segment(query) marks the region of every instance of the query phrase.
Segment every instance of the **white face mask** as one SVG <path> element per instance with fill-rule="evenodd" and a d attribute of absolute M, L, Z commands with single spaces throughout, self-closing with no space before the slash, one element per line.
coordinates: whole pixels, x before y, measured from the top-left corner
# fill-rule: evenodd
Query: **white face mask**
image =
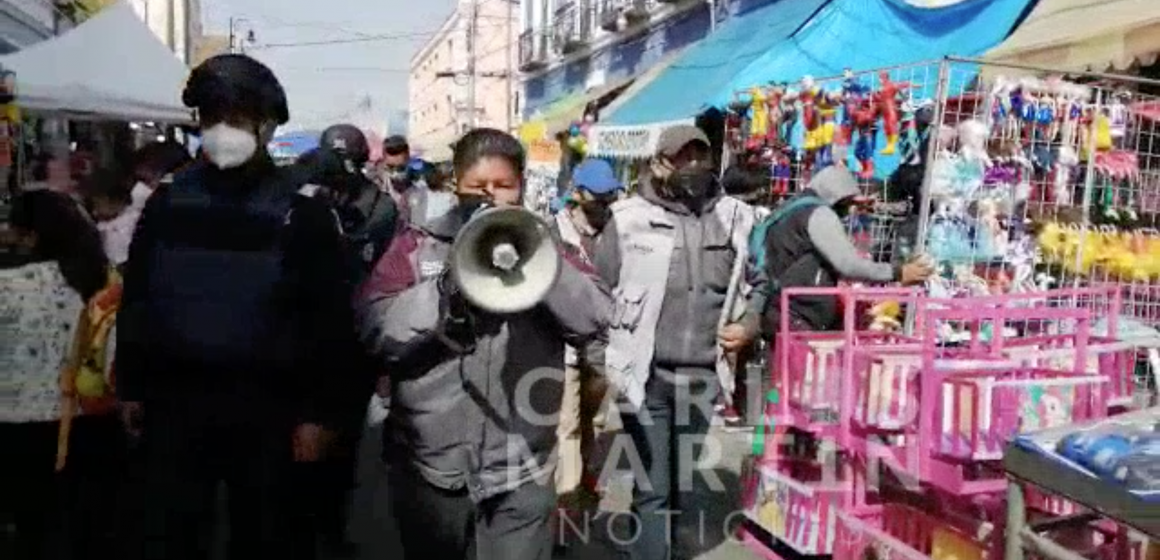
<path fill-rule="evenodd" d="M 224 123 L 220 123 L 202 132 L 202 146 L 209 160 L 221 169 L 230 169 L 238 167 L 249 161 L 256 153 L 258 142 L 254 133 L 230 126 Z"/>

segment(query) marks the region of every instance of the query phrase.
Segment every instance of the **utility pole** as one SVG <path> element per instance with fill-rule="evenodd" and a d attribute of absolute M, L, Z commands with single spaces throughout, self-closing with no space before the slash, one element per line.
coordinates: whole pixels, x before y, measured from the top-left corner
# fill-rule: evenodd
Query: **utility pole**
<path fill-rule="evenodd" d="M 505 28 L 506 60 L 506 69 L 505 67 L 506 78 L 505 82 L 506 88 L 506 100 L 505 105 L 506 113 L 505 120 L 507 132 L 513 133 L 513 117 L 515 109 L 513 105 L 513 92 L 514 88 L 513 77 L 513 49 L 512 22 L 514 15 L 514 8 L 518 3 L 514 0 L 506 0 L 507 4 Z M 513 42 L 518 43 L 518 38 L 515 38 Z"/>
<path fill-rule="evenodd" d="M 469 18 L 467 44 L 467 109 L 467 125 L 469 130 L 476 127 L 476 66 L 478 23 L 478 0 L 469 0 Z"/>

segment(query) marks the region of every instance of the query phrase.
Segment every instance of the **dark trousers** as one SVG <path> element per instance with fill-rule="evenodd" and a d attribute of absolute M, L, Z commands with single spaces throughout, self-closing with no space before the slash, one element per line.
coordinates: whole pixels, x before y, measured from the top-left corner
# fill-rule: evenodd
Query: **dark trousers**
<path fill-rule="evenodd" d="M 326 542 L 337 544 L 345 541 L 351 492 L 355 484 L 358 450 L 361 434 L 352 426 L 337 432 L 337 437 L 323 459 L 315 463 L 302 463 L 293 465 L 295 484 L 297 489 L 300 521 L 306 524 L 306 529 Z"/>
<path fill-rule="evenodd" d="M 315 552 L 312 537 L 294 529 L 295 493 L 290 483 L 292 424 L 273 407 L 263 407 L 261 402 L 250 402 L 248 412 L 240 413 L 237 409 L 212 402 L 192 402 L 177 403 L 145 403 L 141 450 L 143 461 L 143 541 L 139 557 L 143 560 L 207 560 L 216 524 L 218 485 L 224 482 L 228 503 L 230 560 L 251 560 L 257 558 L 312 558 Z"/>
<path fill-rule="evenodd" d="M 686 474 L 693 472 L 692 465 L 679 465 L 680 460 L 697 460 L 713 414 L 713 405 L 721 389 L 715 372 L 711 369 L 671 369 L 655 367 L 646 385 L 644 404 L 636 414 L 627 414 L 623 416 L 624 429 L 631 439 L 646 471 L 647 485 L 636 472 L 632 514 L 639 525 L 639 536 L 628 545 L 632 560 L 667 560 L 671 557 L 675 527 L 682 507 L 693 507 L 692 503 L 683 503 L 682 495 L 691 494 L 692 480 L 681 480 L 683 469 Z M 682 449 L 693 451 L 691 457 L 681 457 Z"/>
<path fill-rule="evenodd" d="M 390 489 L 393 511 L 401 538 L 405 560 L 428 558 L 444 560 L 476 559 L 481 560 L 550 560 L 552 556 L 552 538 L 549 519 L 557 500 L 552 484 L 529 483 L 514 491 L 487 499 L 477 504 L 472 501 L 465 490 L 449 491 L 432 486 L 407 468 L 396 466 L 390 472 Z"/>
<path fill-rule="evenodd" d="M 124 441 L 117 419 L 111 416 L 95 417 L 82 416 L 75 419 L 70 440 L 70 448 L 65 470 L 59 473 L 54 470 L 59 424 L 55 422 L 0 424 L 0 438 L 8 452 L 0 462 L 0 524 L 11 523 L 16 529 L 12 557 L 19 560 L 63 560 L 76 558 L 115 557 L 119 554 L 118 536 L 125 528 L 121 496 Z"/>

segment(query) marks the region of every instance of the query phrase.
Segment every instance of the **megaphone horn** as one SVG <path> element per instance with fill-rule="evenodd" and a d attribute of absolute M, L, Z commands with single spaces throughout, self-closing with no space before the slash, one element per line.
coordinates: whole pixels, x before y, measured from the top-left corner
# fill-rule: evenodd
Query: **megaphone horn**
<path fill-rule="evenodd" d="M 471 304 L 485 311 L 497 314 L 510 314 L 528 310 L 540 303 L 555 283 L 561 268 L 561 257 L 546 223 L 533 213 L 523 208 L 491 208 L 480 212 L 465 224 L 455 239 L 451 249 L 449 270 L 461 293 Z"/>

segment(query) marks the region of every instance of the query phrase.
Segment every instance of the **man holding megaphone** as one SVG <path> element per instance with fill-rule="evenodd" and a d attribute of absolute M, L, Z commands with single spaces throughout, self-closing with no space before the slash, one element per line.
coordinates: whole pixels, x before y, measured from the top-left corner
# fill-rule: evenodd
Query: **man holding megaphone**
<path fill-rule="evenodd" d="M 553 552 L 549 521 L 555 502 L 552 458 L 562 394 L 565 343 L 580 346 L 604 332 L 611 316 L 611 299 L 593 276 L 584 273 L 559 252 L 547 225 L 521 206 L 525 152 L 516 139 L 498 130 L 476 129 L 466 134 L 454 147 L 457 209 L 427 224 L 413 224 L 396 236 L 376 266 L 357 303 L 363 339 L 384 364 L 391 382 L 392 410 L 384 425 L 385 455 L 390 467 L 390 491 L 405 557 L 466 558 L 470 549 L 479 557 L 512 560 L 548 560 Z"/>

